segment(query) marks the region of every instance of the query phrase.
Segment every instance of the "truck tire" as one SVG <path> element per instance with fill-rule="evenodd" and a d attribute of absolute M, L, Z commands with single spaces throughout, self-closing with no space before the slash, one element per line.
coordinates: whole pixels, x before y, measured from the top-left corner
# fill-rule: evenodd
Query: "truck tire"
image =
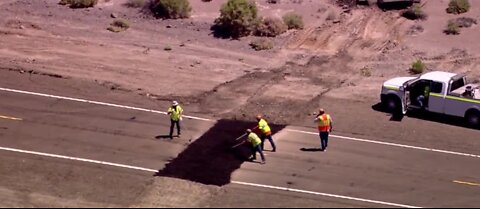
<path fill-rule="evenodd" d="M 391 96 L 387 96 L 382 102 L 384 107 L 388 112 L 393 114 L 394 115 L 398 115 L 402 114 L 402 106 L 401 101 L 397 96 L 389 95 Z"/>
<path fill-rule="evenodd" d="M 467 123 L 470 127 L 478 129 L 479 127 L 480 129 L 480 111 L 476 110 L 470 110 L 466 112 L 465 118 Z"/>

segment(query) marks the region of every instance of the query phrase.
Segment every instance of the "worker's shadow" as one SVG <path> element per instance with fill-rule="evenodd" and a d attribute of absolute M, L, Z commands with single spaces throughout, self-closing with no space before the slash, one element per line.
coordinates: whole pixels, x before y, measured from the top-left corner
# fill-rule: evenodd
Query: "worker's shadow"
<path fill-rule="evenodd" d="M 154 139 L 160 139 L 158 140 L 165 139 L 170 139 L 170 135 L 159 135 L 154 137 L 156 138 Z M 180 136 L 176 135 L 171 136 L 174 138 L 178 138 Z"/>
<path fill-rule="evenodd" d="M 301 148 L 300 151 L 307 152 L 321 152 L 324 151 L 320 148 Z"/>
<path fill-rule="evenodd" d="M 168 135 L 159 135 L 154 137 L 156 138 L 154 139 L 168 139 L 171 137 Z"/>
<path fill-rule="evenodd" d="M 241 141 L 246 139 L 246 136 L 241 139 L 235 140 L 240 136 L 244 134 L 246 129 L 256 126 L 256 123 L 242 121 L 228 120 L 220 120 L 199 138 L 197 139 L 173 160 L 168 163 L 162 170 L 158 171 L 155 175 L 177 178 L 196 182 L 204 184 L 222 186 L 230 183 L 232 173 L 241 167 L 244 162 L 248 162 L 253 150 L 250 144 L 239 145 Z M 273 134 L 283 129 L 286 126 L 270 124 Z M 257 160 L 261 156 L 257 156 Z"/>

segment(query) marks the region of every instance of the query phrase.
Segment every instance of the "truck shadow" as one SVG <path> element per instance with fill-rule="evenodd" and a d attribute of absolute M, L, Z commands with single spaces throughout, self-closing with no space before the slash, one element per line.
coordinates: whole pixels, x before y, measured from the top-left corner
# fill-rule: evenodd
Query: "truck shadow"
<path fill-rule="evenodd" d="M 423 120 L 454 126 L 476 130 L 478 129 L 470 127 L 466 122 L 465 122 L 463 118 L 459 117 L 445 115 L 436 113 L 426 112 L 419 110 L 409 110 L 405 116 L 395 116 L 390 113 L 386 110 L 385 109 L 381 103 L 379 103 L 372 106 L 372 109 L 378 112 L 386 113 L 387 114 L 391 116 L 391 121 L 397 121 L 399 122 L 405 117 L 413 118 Z"/>
<path fill-rule="evenodd" d="M 251 145 L 247 143 L 237 147 L 233 147 L 241 142 L 241 140 L 235 141 L 238 137 L 244 134 L 246 129 L 254 127 L 258 124 L 250 122 L 231 120 L 220 120 L 209 130 L 189 146 L 173 160 L 166 165 L 164 169 L 157 172 L 154 176 L 163 176 L 177 178 L 196 182 L 204 184 L 222 186 L 230 183 L 232 173 L 241 167 L 244 162 L 247 162 L 252 153 Z M 280 131 L 286 126 L 270 124 L 273 134 Z M 246 136 L 241 139 L 245 140 Z"/>

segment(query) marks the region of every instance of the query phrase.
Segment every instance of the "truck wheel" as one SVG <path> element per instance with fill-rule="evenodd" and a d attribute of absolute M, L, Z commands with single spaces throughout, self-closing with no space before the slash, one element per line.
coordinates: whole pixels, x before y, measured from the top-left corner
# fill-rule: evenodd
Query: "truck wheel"
<path fill-rule="evenodd" d="M 467 112 L 465 117 L 467 122 L 470 127 L 475 128 L 480 128 L 480 111 L 476 110 L 471 110 Z"/>
<path fill-rule="evenodd" d="M 386 110 L 390 113 L 395 114 L 393 115 L 398 115 L 402 113 L 402 106 L 400 101 L 397 97 L 393 96 L 388 96 L 383 103 L 384 106 Z"/>

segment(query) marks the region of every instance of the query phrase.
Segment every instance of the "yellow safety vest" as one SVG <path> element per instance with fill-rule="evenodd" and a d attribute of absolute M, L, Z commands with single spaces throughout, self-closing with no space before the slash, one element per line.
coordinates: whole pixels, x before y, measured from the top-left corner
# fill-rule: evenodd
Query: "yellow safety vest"
<path fill-rule="evenodd" d="M 248 136 L 248 140 L 253 146 L 254 147 L 255 147 L 261 144 L 261 140 L 259 136 L 256 134 L 252 132 L 252 134 L 251 132 Z"/>
<path fill-rule="evenodd" d="M 258 124 L 259 129 L 260 129 L 263 134 L 269 134 L 271 133 L 271 129 L 266 121 L 267 120 L 261 119 Z"/>
<path fill-rule="evenodd" d="M 181 116 L 183 112 L 183 111 L 182 107 L 178 105 L 178 106 L 175 107 L 177 108 L 170 107 L 168 110 L 169 115 L 170 113 L 171 120 L 175 121 L 179 121 L 181 120 Z"/>
<path fill-rule="evenodd" d="M 318 117 L 318 128 L 320 132 L 329 132 L 331 128 L 331 118 L 329 114 L 324 114 Z"/>

